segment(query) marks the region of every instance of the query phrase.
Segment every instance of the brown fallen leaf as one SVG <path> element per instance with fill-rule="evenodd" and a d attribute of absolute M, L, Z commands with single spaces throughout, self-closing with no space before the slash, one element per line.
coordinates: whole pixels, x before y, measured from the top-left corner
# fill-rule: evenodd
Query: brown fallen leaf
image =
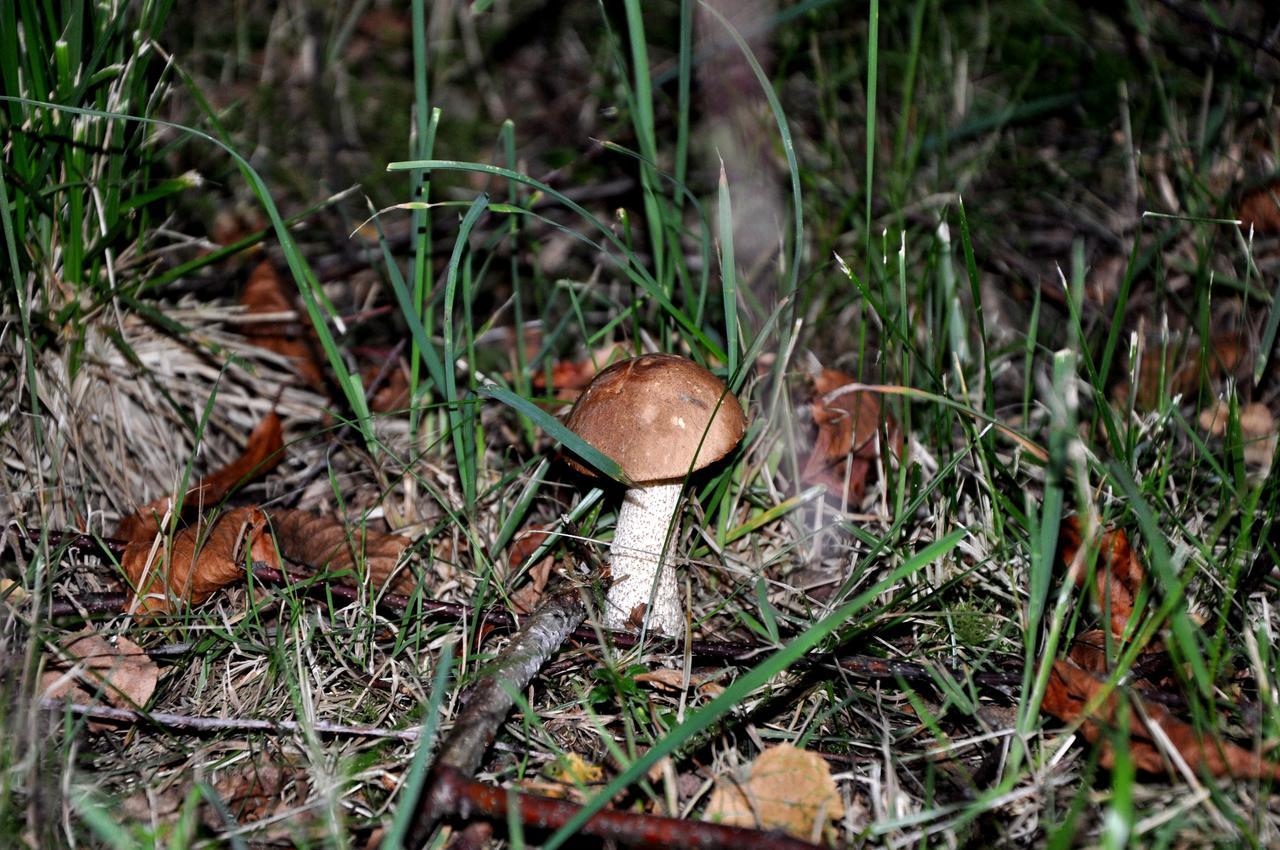
<path fill-rule="evenodd" d="M 787 744 L 766 748 L 750 765 L 748 778 L 743 782 L 723 780 L 717 782 L 703 816 L 706 821 L 762 829 L 779 829 L 804 840 L 831 840 L 830 821 L 843 818 L 843 804 L 826 762 L 818 755 Z"/>
<path fill-rule="evenodd" d="M 189 489 L 183 500 L 183 513 L 194 512 L 217 503 L 240 485 L 268 471 L 280 462 L 283 456 L 283 437 L 281 421 L 275 411 L 267 414 L 251 434 L 240 457 L 225 467 L 206 476 Z M 149 543 L 159 533 L 161 521 L 170 510 L 172 501 L 168 496 L 146 504 L 135 513 L 120 519 L 114 536 L 123 540 Z"/>
<path fill-rule="evenodd" d="M 508 549 L 507 561 L 509 570 L 517 570 L 542 545 L 554 530 L 556 523 L 549 523 L 544 525 L 535 525 L 527 527 L 516 534 Z"/>
<path fill-rule="evenodd" d="M 295 768 L 282 767 L 278 764 L 254 762 L 245 763 L 218 779 L 213 786 L 225 808 L 240 825 L 262 820 L 285 810 L 291 805 L 282 799 L 282 793 L 290 782 L 295 781 L 303 784 L 302 794 L 305 798 L 305 773 Z M 220 814 L 211 807 L 204 807 L 202 821 L 213 830 L 227 827 Z"/>
<path fill-rule="evenodd" d="M 1267 406 L 1257 401 L 1239 408 L 1239 423 L 1243 447 L 1243 456 L 1248 465 L 1258 467 L 1269 467 L 1276 448 L 1277 436 L 1274 418 Z M 1220 398 L 1216 403 L 1202 410 L 1199 416 L 1199 423 L 1202 429 L 1217 437 L 1225 436 L 1229 413 L 1229 403 Z"/>
<path fill-rule="evenodd" d="M 373 394 L 369 402 L 370 410 L 376 413 L 393 413 L 403 411 L 409 406 L 410 398 L 409 378 L 406 374 L 406 370 L 399 362 L 392 362 L 389 366 L 375 363 L 365 366 L 361 371 L 364 386 L 373 388 Z"/>
<path fill-rule="evenodd" d="M 511 595 L 511 604 L 515 613 L 521 615 L 529 614 L 536 609 L 543 597 L 554 566 L 554 558 L 549 555 L 542 559 L 529 570 L 529 581 Z"/>
<path fill-rule="evenodd" d="M 1085 739 L 1101 747 L 1101 763 L 1108 768 L 1114 765 L 1114 736 L 1122 717 L 1127 717 L 1128 754 L 1137 769 L 1154 774 L 1178 774 L 1169 750 L 1173 750 L 1194 772 L 1248 779 L 1280 779 L 1280 766 L 1264 762 L 1260 754 L 1201 733 L 1172 714 L 1165 706 L 1143 699 L 1138 691 L 1153 692 L 1160 684 L 1137 676 L 1130 687 L 1118 687 L 1101 698 L 1112 664 L 1106 653 L 1107 635 L 1099 629 L 1077 635 L 1064 659 L 1054 660 L 1041 710 L 1067 723 L 1078 723 Z M 1133 602 L 1147 574 L 1122 530 L 1114 529 L 1100 533 L 1094 591 L 1100 605 L 1110 605 L 1109 625 L 1113 647 L 1121 647 L 1125 629 L 1133 611 Z M 1082 585 L 1086 577 L 1079 522 L 1073 517 L 1063 521 L 1060 551 L 1075 584 Z M 1157 662 L 1163 653 L 1158 644 L 1145 648 L 1141 658 Z"/>
<path fill-rule="evenodd" d="M 1243 377 L 1243 371 L 1248 369 L 1249 347 L 1246 339 L 1238 332 L 1223 332 L 1212 337 L 1206 357 L 1206 378 L 1214 380 L 1227 376 Z M 1178 360 L 1179 347 L 1171 342 L 1163 359 L 1163 379 L 1170 397 L 1177 395 L 1189 396 L 1199 388 L 1201 379 L 1201 350 L 1198 344 L 1188 344 Z M 1137 390 L 1133 400 L 1134 406 L 1140 411 L 1152 411 L 1159 402 L 1162 376 L 1162 360 L 1158 342 L 1142 352 L 1137 375 Z M 1121 380 L 1112 387 L 1112 399 L 1122 404 L 1128 402 L 1131 390 L 1128 378 Z"/>
<path fill-rule="evenodd" d="M 1280 183 L 1272 182 L 1244 194 L 1240 202 L 1237 215 L 1246 230 L 1251 227 L 1257 233 L 1280 233 Z"/>
<path fill-rule="evenodd" d="M 1100 610 L 1110 612 L 1110 629 L 1117 639 L 1124 634 L 1125 628 L 1133 612 L 1134 602 L 1146 575 L 1144 567 L 1131 548 L 1123 530 L 1113 529 L 1102 533 L 1099 538 L 1094 587 L 1094 599 Z M 1082 586 L 1087 574 L 1085 558 L 1081 557 L 1082 538 L 1077 516 L 1063 520 L 1061 528 L 1061 555 L 1070 572 L 1070 577 L 1077 586 Z"/>
<path fill-rule="evenodd" d="M 385 586 L 394 593 L 410 596 L 419 584 L 412 571 L 400 563 L 402 555 L 411 544 L 409 539 L 400 535 L 383 533 L 364 528 L 350 528 L 338 519 L 298 510 L 272 510 L 270 514 L 271 524 L 282 555 L 289 560 L 332 573 L 345 573 L 356 579 L 366 575 L 357 566 L 363 563 L 373 587 L 380 590 Z"/>
<path fill-rule="evenodd" d="M 554 390 L 555 398 L 566 401 L 575 401 L 598 372 L 616 360 L 629 356 L 627 349 L 621 344 L 613 343 L 594 350 L 591 357 L 578 361 L 559 361 L 552 365 L 550 387 L 548 384 L 546 372 L 541 369 L 532 375 L 531 381 L 534 388 L 545 391 L 549 389 Z"/>
<path fill-rule="evenodd" d="M 813 397 L 811 408 L 817 431 L 813 447 L 800 474 L 803 483 L 825 485 L 830 496 L 838 500 L 842 498 L 855 505 L 861 502 L 884 445 L 890 445 L 894 454 L 901 454 L 902 438 L 892 418 L 882 410 L 879 398 L 873 393 L 862 391 L 834 392 L 840 388 L 856 382 L 853 377 L 835 370 L 823 369 L 813 380 Z"/>
<path fill-rule="evenodd" d="M 247 321 L 241 323 L 241 333 L 258 346 L 290 358 L 300 378 L 309 386 L 317 390 L 324 389 L 324 373 L 322 361 L 316 350 L 310 326 L 300 320 L 289 321 Z M 286 285 L 270 260 L 263 260 L 251 273 L 240 298 L 241 304 L 246 307 L 247 315 L 297 312 L 292 288 Z"/>
<path fill-rule="evenodd" d="M 529 581 L 513 594 L 511 600 L 516 613 L 526 614 L 533 610 L 541 599 L 554 565 L 554 558 L 548 555 L 529 568 Z M 507 575 L 513 575 L 547 539 L 555 527 L 555 522 L 544 525 L 532 525 L 517 533 L 507 551 Z"/>
<path fill-rule="evenodd" d="M 41 680 L 42 696 L 46 698 L 63 699 L 82 705 L 89 705 L 103 699 L 113 707 L 131 709 L 144 708 L 155 691 L 159 676 L 158 666 L 137 644 L 122 636 L 109 640 L 91 629 L 62 638 L 57 651 L 50 653 Z M 90 729 L 110 728 L 112 723 L 103 721 L 90 721 Z"/>
<path fill-rule="evenodd" d="M 137 540 L 128 544 L 121 558 L 121 565 L 135 594 L 135 600 L 130 610 L 149 614 L 170 612 L 205 601 L 216 591 L 243 578 L 248 562 L 259 562 L 275 568 L 280 568 L 280 561 L 267 525 L 267 516 L 260 509 L 249 507 L 227 511 L 210 522 L 181 529 L 166 547 L 162 541 L 149 539 Z"/>
<path fill-rule="evenodd" d="M 1054 661 L 1042 706 L 1043 710 L 1068 723 L 1080 722 L 1080 731 L 1088 741 L 1101 747 L 1100 760 L 1105 768 L 1115 764 L 1112 732 L 1117 728 L 1123 711 L 1128 720 L 1128 753 L 1135 767 L 1148 773 L 1178 775 L 1167 750 L 1173 749 L 1194 772 L 1241 779 L 1275 781 L 1280 778 L 1280 765 L 1265 762 L 1259 754 L 1232 743 L 1199 733 L 1189 724 L 1177 718 L 1164 706 L 1144 700 L 1136 694 L 1118 687 L 1100 701 L 1092 711 L 1085 710 L 1105 689 L 1105 679 L 1081 669 L 1070 661 Z"/>

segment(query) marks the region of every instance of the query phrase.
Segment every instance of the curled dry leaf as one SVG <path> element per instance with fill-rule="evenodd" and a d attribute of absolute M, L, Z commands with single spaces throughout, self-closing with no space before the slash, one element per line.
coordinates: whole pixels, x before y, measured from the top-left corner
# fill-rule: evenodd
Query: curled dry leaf
<path fill-rule="evenodd" d="M 882 410 L 879 398 L 873 393 L 862 391 L 836 391 L 856 381 L 853 377 L 835 370 L 823 369 L 813 380 L 812 412 L 817 431 L 812 451 L 806 461 L 801 477 L 805 483 L 825 485 L 832 496 L 838 499 L 843 495 L 852 504 L 860 503 L 884 445 L 890 445 L 894 454 L 901 453 L 902 437 L 893 419 Z"/>
<path fill-rule="evenodd" d="M 1111 733 L 1127 716 L 1129 756 L 1137 768 L 1151 774 L 1176 773 L 1173 761 L 1166 752 L 1165 741 L 1194 772 L 1250 780 L 1280 780 L 1280 765 L 1265 762 L 1258 753 L 1198 732 L 1194 727 L 1176 717 L 1164 706 L 1144 700 L 1138 695 L 1118 687 L 1099 701 L 1106 684 L 1105 679 L 1080 668 L 1070 661 L 1054 661 L 1042 706 L 1043 710 L 1068 723 L 1079 722 L 1081 732 L 1088 741 L 1101 746 L 1101 764 L 1111 768 L 1115 759 Z"/>
<path fill-rule="evenodd" d="M 167 547 L 149 539 L 131 542 L 121 557 L 122 566 L 136 597 L 133 610 L 149 613 L 169 612 L 204 601 L 216 591 L 243 578 L 248 562 L 258 562 L 279 569 L 280 561 L 268 530 L 266 514 L 256 508 L 241 508 L 226 512 L 207 525 L 190 526 L 179 531 Z"/>
<path fill-rule="evenodd" d="M 1143 699 L 1136 691 L 1153 692 L 1158 684 L 1138 677 L 1132 689 L 1120 686 L 1103 696 L 1111 664 L 1106 654 L 1107 635 L 1099 629 L 1080 634 L 1073 643 L 1066 659 L 1054 660 L 1041 709 L 1066 723 L 1079 723 L 1084 738 L 1101 747 L 1101 763 L 1110 768 L 1114 763 L 1114 732 L 1127 720 L 1128 754 L 1138 769 L 1155 774 L 1176 772 L 1168 750 L 1172 749 L 1194 772 L 1248 779 L 1280 779 L 1280 765 L 1266 763 L 1259 754 L 1200 732 L 1171 713 L 1165 706 Z M 1133 611 L 1133 601 L 1147 573 L 1121 529 L 1101 533 L 1094 590 L 1101 605 L 1109 605 L 1111 640 L 1118 647 Z M 1084 552 L 1078 520 L 1073 517 L 1062 522 L 1061 554 L 1076 585 L 1082 585 L 1086 577 Z M 1157 661 L 1162 653 L 1157 645 L 1146 649 L 1142 657 Z"/>
<path fill-rule="evenodd" d="M 1110 612 L 1110 629 L 1117 639 L 1124 634 L 1125 627 L 1133 612 L 1134 602 L 1146 575 L 1144 567 L 1131 548 L 1123 530 L 1115 529 L 1102 533 L 1099 539 L 1094 584 L 1095 601 L 1101 611 Z M 1078 518 L 1070 517 L 1063 521 L 1061 533 L 1062 543 L 1061 550 L 1063 559 L 1070 571 L 1070 577 L 1077 586 L 1082 586 L 1087 574 L 1085 553 Z"/>
<path fill-rule="evenodd" d="M 245 448 L 240 457 L 227 466 L 204 477 L 188 491 L 183 500 L 183 512 L 194 511 L 216 504 L 237 487 L 269 470 L 279 463 L 283 455 L 283 433 L 281 420 L 275 412 L 267 414 L 247 439 Z M 123 518 L 117 526 L 115 537 L 131 542 L 149 542 L 159 533 L 161 521 L 171 509 L 172 499 L 165 497 L 148 503 L 133 514 Z"/>
<path fill-rule="evenodd" d="M 381 589 L 385 587 L 398 594 L 411 595 L 418 584 L 411 570 L 401 565 L 401 557 L 412 541 L 400 535 L 381 533 L 365 528 L 350 528 L 337 519 L 298 510 L 273 510 L 269 514 L 281 555 L 289 560 L 332 573 L 346 573 L 357 578 L 367 574 L 358 567 L 362 563 L 374 588 Z"/>
<path fill-rule="evenodd" d="M 62 638 L 57 650 L 49 653 L 41 683 L 43 697 L 68 700 L 85 706 L 102 699 L 113 707 L 131 709 L 145 706 L 155 691 L 159 675 L 157 664 L 136 644 L 124 636 L 109 640 L 96 632 L 88 630 Z M 104 728 L 111 724 L 94 721 L 93 728 Z"/>
<path fill-rule="evenodd" d="M 794 836 L 806 840 L 823 837 L 829 832 L 829 822 L 844 817 L 843 804 L 826 762 L 818 755 L 786 744 L 764 749 L 750 766 L 748 778 L 744 782 L 718 781 L 703 816 L 704 820 L 731 825 L 763 829 L 781 829 Z"/>
<path fill-rule="evenodd" d="M 324 374 L 320 359 L 315 350 L 310 326 L 296 319 L 292 321 L 246 321 L 241 324 L 241 333 L 256 345 L 291 359 L 300 378 L 313 389 L 322 390 L 324 386 Z M 251 272 L 240 300 L 248 315 L 296 312 L 292 289 L 286 285 L 269 260 L 264 260 Z"/>

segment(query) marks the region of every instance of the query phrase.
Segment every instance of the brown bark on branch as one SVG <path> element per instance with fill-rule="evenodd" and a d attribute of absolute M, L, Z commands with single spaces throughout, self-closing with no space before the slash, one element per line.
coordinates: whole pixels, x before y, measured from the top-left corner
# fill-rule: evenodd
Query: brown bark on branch
<path fill-rule="evenodd" d="M 781 833 L 664 817 L 604 810 L 584 822 L 579 834 L 642 850 L 670 850 L 674 848 L 696 848 L 700 850 L 813 850 L 814 845 Z M 451 767 L 439 765 L 432 775 L 433 794 L 443 814 L 505 823 L 510 806 L 514 803 L 521 823 L 527 830 L 549 831 L 561 827 L 580 811 L 580 806 L 570 802 L 510 791 L 473 780 Z"/>
<path fill-rule="evenodd" d="M 527 686 L 543 665 L 560 647 L 568 636 L 585 619 L 586 607 L 579 587 L 568 587 L 550 596 L 526 619 L 507 645 L 463 698 L 463 707 L 435 756 L 433 780 L 451 773 L 468 778 L 476 771 L 485 752 L 514 703 L 516 695 Z M 443 817 L 456 810 L 450 808 L 451 799 L 435 781 L 429 781 L 420 799 L 411 803 L 416 808 L 405 845 L 411 848 L 423 847 Z"/>

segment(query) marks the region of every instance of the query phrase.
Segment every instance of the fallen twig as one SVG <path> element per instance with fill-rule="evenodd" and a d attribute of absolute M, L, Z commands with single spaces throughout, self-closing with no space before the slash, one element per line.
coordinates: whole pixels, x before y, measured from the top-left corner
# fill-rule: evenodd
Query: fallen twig
<path fill-rule="evenodd" d="M 742 850 L 747 847 L 762 850 L 811 850 L 815 846 L 780 832 L 770 832 L 698 821 L 605 810 L 595 814 L 583 824 L 578 833 L 629 847 L 664 850 L 672 848 L 698 848 L 702 850 Z M 478 817 L 504 824 L 513 807 L 519 814 L 520 823 L 527 829 L 550 831 L 561 827 L 577 814 L 581 807 L 566 801 L 510 791 L 470 779 L 457 769 L 440 764 L 432 775 L 433 796 L 444 813 L 466 818 Z"/>
<path fill-rule="evenodd" d="M 308 730 L 323 735 L 350 737 L 372 737 L 416 741 L 420 735 L 419 729 L 397 730 L 374 727 L 363 727 L 317 721 L 305 724 L 289 720 L 271 720 L 248 718 L 226 718 L 184 715 L 162 712 L 151 712 L 102 706 L 85 705 L 53 698 L 42 698 L 39 705 L 43 709 L 101 720 L 110 720 L 133 724 L 151 723 L 169 728 L 206 732 L 224 731 L 282 733 L 293 733 Z"/>
<path fill-rule="evenodd" d="M 434 780 L 453 773 L 468 779 L 479 766 L 482 757 L 514 703 L 516 695 L 530 682 L 548 658 L 558 650 L 568 636 L 585 618 L 587 609 L 579 587 L 568 587 L 548 597 L 526 619 L 507 645 L 463 697 L 463 706 L 434 759 Z M 433 781 L 427 785 L 420 800 L 412 801 L 414 814 L 405 845 L 415 849 L 424 846 L 443 817 L 459 812 L 447 786 L 439 786 Z"/>

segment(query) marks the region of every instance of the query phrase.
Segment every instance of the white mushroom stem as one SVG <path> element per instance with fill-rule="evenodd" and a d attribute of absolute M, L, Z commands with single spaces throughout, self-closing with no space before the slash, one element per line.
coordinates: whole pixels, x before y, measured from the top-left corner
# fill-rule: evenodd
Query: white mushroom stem
<path fill-rule="evenodd" d="M 627 489 L 618 515 L 611 551 L 611 569 L 613 581 L 608 592 L 605 622 L 612 629 L 635 628 L 631 613 L 639 605 L 648 605 L 646 620 L 650 631 L 666 635 L 677 635 L 683 632 L 684 620 L 674 568 L 664 564 L 663 554 L 669 528 L 674 520 L 681 493 L 681 483 L 670 483 Z"/>

